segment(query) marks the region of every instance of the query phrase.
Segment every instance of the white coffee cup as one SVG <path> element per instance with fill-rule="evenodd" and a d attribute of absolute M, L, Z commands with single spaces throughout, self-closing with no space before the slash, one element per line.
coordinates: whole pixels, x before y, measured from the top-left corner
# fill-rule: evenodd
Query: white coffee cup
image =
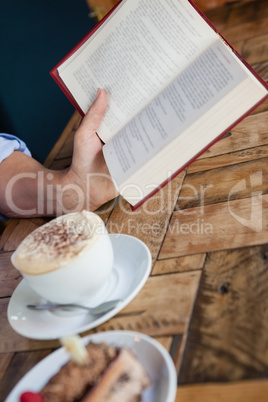
<path fill-rule="evenodd" d="M 64 303 L 85 302 L 91 299 L 101 291 L 109 279 L 113 266 L 113 250 L 111 240 L 103 222 L 97 214 L 91 212 L 83 211 L 79 213 L 72 213 L 56 218 L 32 232 L 21 243 L 11 257 L 12 264 L 17 268 L 34 291 L 47 300 L 56 303 Z"/>

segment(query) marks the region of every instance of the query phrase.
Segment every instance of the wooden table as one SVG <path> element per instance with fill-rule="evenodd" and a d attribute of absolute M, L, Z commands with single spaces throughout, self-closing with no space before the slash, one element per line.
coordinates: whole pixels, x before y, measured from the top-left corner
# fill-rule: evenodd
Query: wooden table
<path fill-rule="evenodd" d="M 268 248 L 268 145 L 268 103 L 266 102 L 236 127 L 228 138 L 222 139 L 183 172 L 166 187 L 135 212 L 131 212 L 129 206 L 122 198 L 103 207 L 99 212 L 110 232 L 128 233 L 143 240 L 149 247 L 153 258 L 152 273 L 144 287 L 134 300 L 116 316 L 94 330 L 83 334 L 102 331 L 122 329 L 142 332 L 156 338 L 169 350 L 178 372 L 178 386 L 177 401 L 224 402 L 268 401 Z M 8 324 L 6 313 L 10 297 L 22 278 L 9 262 L 12 252 L 26 235 L 46 221 L 45 219 L 13 219 L 8 224 L 0 240 L 0 401 L 4 400 L 8 393 L 27 371 L 58 346 L 58 342 L 29 340 L 15 333 Z M 264 79 L 268 80 L 268 0 L 259 0 L 254 2 L 245 2 L 208 12 L 208 16 L 222 33 L 257 71 Z M 46 166 L 56 169 L 62 169 L 70 164 L 74 133 L 80 122 L 79 114 L 75 113 L 47 159 Z"/>

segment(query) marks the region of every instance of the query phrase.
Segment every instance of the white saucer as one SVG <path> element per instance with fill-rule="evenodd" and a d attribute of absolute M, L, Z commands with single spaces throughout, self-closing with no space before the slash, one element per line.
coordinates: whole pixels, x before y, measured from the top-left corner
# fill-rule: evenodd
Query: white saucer
<path fill-rule="evenodd" d="M 132 349 L 145 368 L 152 381 L 152 387 L 148 388 L 143 394 L 143 402 L 175 402 L 177 387 L 177 377 L 174 364 L 169 354 L 161 344 L 152 338 L 140 333 L 129 331 L 109 331 L 90 335 L 84 338 L 85 343 L 92 341 L 98 343 L 103 342 L 120 347 L 125 346 Z M 64 348 L 60 348 L 44 359 L 39 363 L 24 376 L 9 395 L 5 402 L 18 402 L 21 394 L 26 391 L 38 392 L 59 369 L 64 364 L 68 361 L 68 355 Z"/>
<path fill-rule="evenodd" d="M 49 311 L 34 311 L 30 310 L 25 306 L 28 304 L 34 304 L 43 303 L 44 299 L 31 289 L 24 279 L 22 280 L 15 290 L 10 300 L 7 313 L 9 322 L 12 328 L 21 335 L 32 339 L 45 340 L 57 339 L 63 336 L 76 333 L 80 333 L 93 328 L 103 323 L 115 315 L 127 305 L 138 293 L 145 283 L 150 273 L 151 267 L 151 255 L 149 249 L 143 242 L 136 238 L 128 235 L 118 234 L 110 234 L 115 254 L 114 267 L 110 279 L 105 288 L 92 304 L 94 306 L 105 301 L 121 298 L 122 302 L 109 312 L 97 317 L 86 313 L 81 314 L 81 310 L 75 316 L 72 312 L 70 315 L 59 315 Z"/>

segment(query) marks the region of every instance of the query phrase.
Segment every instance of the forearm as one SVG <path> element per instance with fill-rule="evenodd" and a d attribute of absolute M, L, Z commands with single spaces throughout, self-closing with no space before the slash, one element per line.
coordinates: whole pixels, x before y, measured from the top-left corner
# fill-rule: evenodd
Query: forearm
<path fill-rule="evenodd" d="M 99 90 L 97 98 L 89 109 L 75 135 L 74 140 L 74 151 L 71 168 L 60 171 L 54 171 L 47 169 L 37 161 L 20 152 L 16 151 L 0 163 L 0 213 L 10 217 L 55 216 L 84 209 L 94 211 L 107 202 L 118 195 L 104 159 L 101 142 L 96 132 L 104 114 L 107 103 L 107 98 L 104 90 Z"/>
<path fill-rule="evenodd" d="M 0 164 L 0 213 L 10 217 L 19 217 L 54 216 L 74 210 L 79 209 L 79 201 L 78 192 L 68 184 L 68 170 L 62 171 L 55 171 L 47 169 L 37 161 L 20 152 L 15 152 Z"/>

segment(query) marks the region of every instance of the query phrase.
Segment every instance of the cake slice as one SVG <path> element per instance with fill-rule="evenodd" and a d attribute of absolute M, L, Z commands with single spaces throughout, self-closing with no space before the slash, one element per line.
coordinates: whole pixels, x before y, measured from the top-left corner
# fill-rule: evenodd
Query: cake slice
<path fill-rule="evenodd" d="M 118 348 L 102 343 L 99 344 L 91 342 L 86 346 L 87 358 L 82 364 L 75 359 L 69 360 L 48 382 L 39 393 L 43 402 L 137 402 L 142 400 L 142 392 L 152 384 L 144 368 L 132 351 L 126 348 Z"/>
<path fill-rule="evenodd" d="M 97 382 L 89 391 L 82 400 L 84 402 L 120 402 L 136 402 L 141 401 L 142 391 L 150 385 L 150 381 L 147 374 L 142 366 L 130 350 L 126 349 L 120 349 L 116 358 L 111 363 Z"/>

